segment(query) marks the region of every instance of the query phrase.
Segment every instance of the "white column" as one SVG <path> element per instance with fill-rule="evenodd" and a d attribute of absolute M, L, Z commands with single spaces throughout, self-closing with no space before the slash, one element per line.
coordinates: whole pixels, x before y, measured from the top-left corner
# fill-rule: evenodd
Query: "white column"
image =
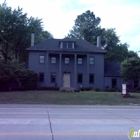
<path fill-rule="evenodd" d="M 62 78 L 63 80 L 62 75 L 62 54 L 60 52 L 59 57 L 59 85 L 58 83 L 59 87 L 62 87 Z"/>
<path fill-rule="evenodd" d="M 74 86 L 76 89 L 77 81 L 77 54 L 75 54 L 74 57 Z"/>
<path fill-rule="evenodd" d="M 87 79 L 86 77 L 87 81 L 87 87 L 89 87 L 89 54 L 87 54 Z"/>

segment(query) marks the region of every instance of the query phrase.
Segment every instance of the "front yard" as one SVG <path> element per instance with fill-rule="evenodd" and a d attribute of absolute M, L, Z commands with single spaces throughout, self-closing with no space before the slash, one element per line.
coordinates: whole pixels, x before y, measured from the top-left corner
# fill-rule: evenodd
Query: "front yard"
<path fill-rule="evenodd" d="M 114 92 L 96 92 L 92 91 L 74 92 L 69 93 L 65 92 L 51 91 L 16 91 L 12 92 L 0 92 L 0 104 L 63 104 L 70 105 L 68 104 L 75 105 L 126 105 L 139 104 L 140 106 L 140 93 L 132 93 L 130 94 L 134 96 L 134 98 L 122 98 L 120 95 L 120 93 Z"/>

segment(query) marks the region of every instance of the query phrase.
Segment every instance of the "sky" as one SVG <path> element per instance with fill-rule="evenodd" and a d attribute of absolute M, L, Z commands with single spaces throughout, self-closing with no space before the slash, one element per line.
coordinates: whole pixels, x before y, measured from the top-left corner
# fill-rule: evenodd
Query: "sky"
<path fill-rule="evenodd" d="M 115 28 L 117 34 L 120 38 L 121 42 L 129 44 L 129 50 L 132 50 L 136 52 L 140 51 L 140 0 L 6 0 L 8 6 L 12 7 L 14 9 L 18 7 L 23 8 L 23 12 L 28 14 L 28 16 L 39 17 L 37 18 L 42 19 L 43 23 L 44 30 L 48 31 L 52 34 L 54 38 L 63 38 L 67 35 L 74 25 L 74 22 L 78 15 L 80 15 L 86 11 L 89 10 L 93 12 L 94 12 L 95 16 L 101 18 L 101 21 L 100 26 L 103 28 Z M 0 4 L 4 2 L 4 0 L 0 0 Z"/>

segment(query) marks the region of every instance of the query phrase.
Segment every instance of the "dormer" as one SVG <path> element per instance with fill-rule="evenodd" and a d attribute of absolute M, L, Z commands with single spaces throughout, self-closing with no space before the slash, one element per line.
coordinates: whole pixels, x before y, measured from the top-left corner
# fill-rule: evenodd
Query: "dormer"
<path fill-rule="evenodd" d="M 61 50 L 62 49 L 75 49 L 75 40 L 73 40 L 75 39 L 65 38 L 59 42 Z"/>
<path fill-rule="evenodd" d="M 61 41 L 60 44 L 60 48 L 63 49 L 74 49 L 75 47 L 75 43 L 71 41 Z"/>

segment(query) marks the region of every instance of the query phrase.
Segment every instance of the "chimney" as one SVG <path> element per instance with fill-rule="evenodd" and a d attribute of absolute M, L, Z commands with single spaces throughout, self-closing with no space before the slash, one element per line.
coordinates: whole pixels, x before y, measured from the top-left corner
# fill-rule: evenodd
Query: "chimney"
<path fill-rule="evenodd" d="M 101 36 L 98 36 L 97 39 L 97 47 L 101 47 Z"/>
<path fill-rule="evenodd" d="M 31 36 L 31 47 L 34 46 L 34 33 L 32 33 Z"/>

